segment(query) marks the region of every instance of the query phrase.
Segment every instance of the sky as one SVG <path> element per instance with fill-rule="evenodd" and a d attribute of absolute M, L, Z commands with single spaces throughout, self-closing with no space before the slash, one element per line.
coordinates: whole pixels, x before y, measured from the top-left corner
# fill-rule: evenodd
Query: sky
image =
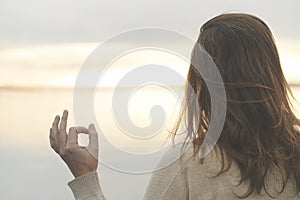
<path fill-rule="evenodd" d="M 243 12 L 256 15 L 264 20 L 269 26 L 274 34 L 279 51 L 283 68 L 289 82 L 299 82 L 298 77 L 300 73 L 300 21 L 300 2 L 295 0 L 282 1 L 266 0 L 262 1 L 256 0 L 249 1 L 229 0 L 222 2 L 217 0 L 203 1 L 188 1 L 166 0 L 162 1 L 152 0 L 133 0 L 129 1 L 103 0 L 99 1 L 93 0 L 84 1 L 72 0 L 45 0 L 41 1 L 33 0 L 25 1 L 9 0 L 0 0 L 0 86 L 52 86 L 71 87 L 74 83 L 80 68 L 87 57 L 100 43 L 119 33 L 141 27 L 157 27 L 174 30 L 195 39 L 199 33 L 199 29 L 205 21 L 219 14 L 227 12 Z M 122 43 L 111 47 L 106 53 L 110 53 Z M 133 63 L 123 63 L 123 67 Z M 162 61 L 157 58 L 157 62 Z M 111 77 L 116 76 L 112 73 Z"/>

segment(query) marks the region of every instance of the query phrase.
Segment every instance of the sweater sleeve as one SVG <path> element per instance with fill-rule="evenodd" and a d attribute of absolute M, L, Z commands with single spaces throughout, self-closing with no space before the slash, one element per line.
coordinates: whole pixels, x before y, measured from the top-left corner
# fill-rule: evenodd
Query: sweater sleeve
<path fill-rule="evenodd" d="M 189 193 L 187 177 L 187 168 L 182 166 L 180 160 L 174 156 L 175 154 L 170 151 L 164 157 L 161 161 L 159 165 L 159 170 L 153 172 L 151 179 L 146 192 L 144 196 L 144 200 L 184 200 L 189 198 Z M 97 172 L 92 172 L 77 178 L 68 183 L 68 184 L 72 191 L 76 200 L 106 200 L 100 186 Z"/>
<path fill-rule="evenodd" d="M 68 183 L 68 185 L 72 191 L 74 196 L 75 200 L 105 200 L 105 198 L 100 186 L 98 178 L 98 175 L 96 171 L 94 171 L 74 179 Z"/>

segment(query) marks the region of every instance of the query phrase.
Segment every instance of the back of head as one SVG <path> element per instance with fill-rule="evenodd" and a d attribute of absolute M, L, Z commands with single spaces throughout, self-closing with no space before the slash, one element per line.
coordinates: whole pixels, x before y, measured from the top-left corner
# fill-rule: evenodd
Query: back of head
<path fill-rule="evenodd" d="M 300 189 L 300 171 L 299 122 L 292 111 L 289 96 L 291 92 L 281 68 L 279 57 L 272 33 L 266 24 L 257 17 L 246 14 L 222 14 L 208 21 L 202 26 L 200 35 L 197 41 L 208 52 L 220 71 L 225 87 L 227 99 L 227 109 L 225 123 L 220 137 L 216 145 L 221 151 L 222 159 L 228 159 L 229 164 L 233 159 L 238 165 L 242 175 L 241 182 L 248 180 L 250 185 L 245 197 L 249 196 L 253 191 L 259 193 L 265 188 L 267 171 L 273 167 L 281 170 L 284 184 L 292 175 L 295 179 L 298 193 Z M 187 140 L 192 140 L 196 154 L 199 150 L 209 125 L 211 113 L 209 93 L 202 76 L 191 65 L 188 75 L 188 82 L 196 92 L 201 115 L 198 123 L 193 122 L 194 113 L 188 112 L 189 102 L 193 101 L 187 89 L 186 93 L 185 106 L 186 110 L 185 114 L 189 123 Z M 225 166 L 220 173 L 224 172 L 229 168 Z M 285 185 L 280 189 L 284 190 Z"/>

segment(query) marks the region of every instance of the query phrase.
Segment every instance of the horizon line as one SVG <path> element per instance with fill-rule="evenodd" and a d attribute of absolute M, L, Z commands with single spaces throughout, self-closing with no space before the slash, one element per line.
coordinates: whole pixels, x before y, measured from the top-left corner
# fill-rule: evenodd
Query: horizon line
<path fill-rule="evenodd" d="M 6 85 L 0 85 L 0 91 L 28 91 L 47 90 L 74 90 L 75 88 L 74 86 L 66 86 L 48 85 Z M 103 86 L 95 88 L 98 90 L 101 89 L 108 89 L 115 88 L 115 86 L 111 85 L 113 86 Z M 300 87 L 300 83 L 288 83 L 290 87 Z M 94 89 L 94 87 L 90 86 L 82 86 L 80 87 L 76 87 L 76 88 L 83 89 Z M 125 88 L 134 88 L 137 86 L 120 86 L 118 87 Z M 184 83 L 183 85 L 171 85 L 168 87 L 184 87 Z"/>

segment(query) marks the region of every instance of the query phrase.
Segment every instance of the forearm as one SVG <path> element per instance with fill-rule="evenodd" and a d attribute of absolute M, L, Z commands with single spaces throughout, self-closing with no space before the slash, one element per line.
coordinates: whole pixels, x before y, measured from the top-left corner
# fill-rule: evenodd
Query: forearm
<path fill-rule="evenodd" d="M 68 184 L 72 191 L 74 196 L 75 200 L 104 200 L 106 199 L 104 196 L 99 183 L 98 176 L 97 172 L 95 171 L 89 173 L 79 177 L 75 179 L 68 183 Z"/>

